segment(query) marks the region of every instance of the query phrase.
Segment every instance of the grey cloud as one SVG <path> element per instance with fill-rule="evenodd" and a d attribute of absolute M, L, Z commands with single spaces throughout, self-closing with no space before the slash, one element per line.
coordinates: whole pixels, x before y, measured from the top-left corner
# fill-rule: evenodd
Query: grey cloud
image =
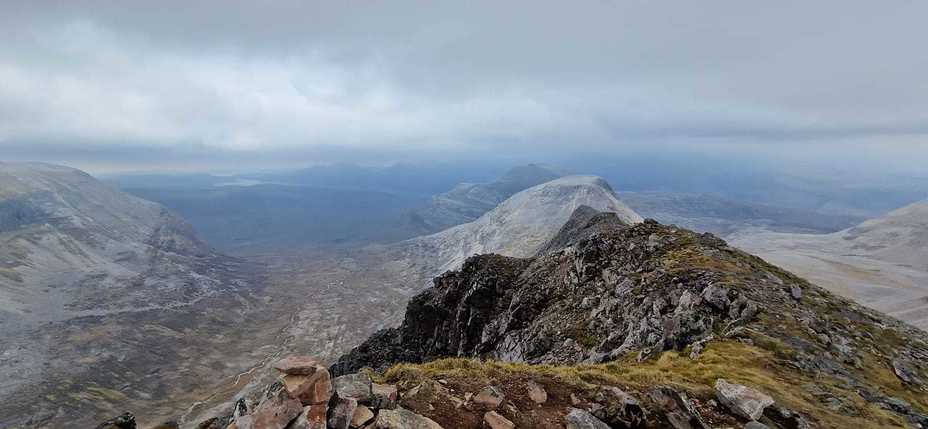
<path fill-rule="evenodd" d="M 10 35 L 0 48 L 0 149 L 10 157 L 14 146 L 40 148 L 39 153 L 119 159 L 125 154 L 159 153 L 166 163 L 187 161 L 205 165 L 216 159 L 243 157 L 322 160 L 374 154 L 371 158 L 385 160 L 413 154 L 488 153 L 534 149 L 553 152 L 670 144 L 698 149 L 707 140 L 725 139 L 748 151 L 814 144 L 826 150 L 847 145 L 907 147 L 911 158 L 928 159 L 923 137 L 928 133 L 928 87 L 923 83 L 928 61 L 919 44 L 928 34 L 922 20 L 928 11 L 925 2 L 884 3 L 845 1 L 752 3 L 723 1 L 663 5 L 633 1 L 547 2 L 409 2 L 202 1 L 197 2 L 17 1 L 3 3 L 0 24 Z"/>

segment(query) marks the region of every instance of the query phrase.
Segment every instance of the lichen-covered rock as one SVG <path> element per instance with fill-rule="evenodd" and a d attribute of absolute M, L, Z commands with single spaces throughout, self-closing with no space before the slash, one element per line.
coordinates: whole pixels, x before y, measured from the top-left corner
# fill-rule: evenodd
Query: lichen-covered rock
<path fill-rule="evenodd" d="M 443 429 L 440 425 L 434 421 L 428 418 L 402 408 L 398 408 L 394 410 L 380 410 L 374 423 L 374 428 L 379 429 Z"/>
<path fill-rule="evenodd" d="M 472 401 L 476 404 L 492 409 L 497 409 L 504 399 L 505 395 L 498 389 L 492 386 L 486 386 L 473 396 Z"/>
<path fill-rule="evenodd" d="M 244 429 L 248 427 L 243 423 L 249 420 L 255 429 L 283 429 L 303 411 L 303 406 L 301 401 L 290 396 L 286 389 L 277 387 L 276 391 L 272 391 L 255 409 L 251 415 L 241 417 L 236 419 L 235 423 L 239 429 Z"/>
<path fill-rule="evenodd" d="M 515 429 L 515 424 L 498 413 L 494 411 L 485 412 L 483 420 L 491 429 Z"/>
<path fill-rule="evenodd" d="M 651 390 L 648 395 L 651 400 L 660 410 L 667 424 L 674 429 L 710 429 L 708 425 L 706 424 L 685 393 L 670 387 L 662 386 Z"/>
<path fill-rule="evenodd" d="M 542 386 L 535 382 L 530 379 L 526 384 L 526 390 L 529 397 L 532 401 L 540 405 L 546 403 L 548 397 L 547 393 Z"/>
<path fill-rule="evenodd" d="M 632 429 L 643 428 L 647 420 L 647 416 L 645 410 L 637 399 L 618 388 L 609 386 L 603 386 L 596 395 L 596 400 L 602 406 L 593 411 L 593 415 L 605 422 L 613 428 Z"/>
<path fill-rule="evenodd" d="M 577 408 L 572 408 L 569 413 L 565 417 L 565 422 L 567 429 L 610 429 L 609 425 L 601 421 L 588 412 Z"/>
<path fill-rule="evenodd" d="M 358 401 L 353 398 L 337 397 L 333 400 L 334 404 L 329 411 L 328 418 L 328 425 L 330 429 L 348 429 L 350 426 L 356 410 L 358 406 Z"/>
<path fill-rule="evenodd" d="M 750 420 L 758 420 L 763 414 L 765 409 L 776 402 L 771 397 L 756 390 L 742 385 L 730 383 L 723 379 L 718 379 L 715 384 L 716 393 L 718 400 L 736 414 L 741 416 Z"/>

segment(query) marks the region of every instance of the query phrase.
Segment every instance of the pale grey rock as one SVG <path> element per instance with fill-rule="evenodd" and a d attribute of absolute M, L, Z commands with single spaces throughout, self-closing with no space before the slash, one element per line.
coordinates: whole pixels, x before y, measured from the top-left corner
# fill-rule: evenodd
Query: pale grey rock
<path fill-rule="evenodd" d="M 380 410 L 374 423 L 374 428 L 379 429 L 443 429 L 439 424 L 428 418 L 402 408 L 398 408 L 394 410 Z"/>
<path fill-rule="evenodd" d="M 514 429 L 515 425 L 514 423 L 498 413 L 494 411 L 485 412 L 483 420 L 491 429 Z"/>
<path fill-rule="evenodd" d="M 500 390 L 492 386 L 486 386 L 473 396 L 472 401 L 477 404 L 483 405 L 492 409 L 496 409 L 503 402 L 505 395 Z"/>
<path fill-rule="evenodd" d="M 565 422 L 567 429 L 610 429 L 608 425 L 595 417 L 595 416 L 588 412 L 577 408 L 571 408 L 569 413 L 565 417 Z"/>
<path fill-rule="evenodd" d="M 716 394 L 718 400 L 735 414 L 751 420 L 757 420 L 762 416 L 765 408 L 774 404 L 776 402 L 771 397 L 756 390 L 739 384 L 730 383 L 723 379 L 718 379 L 715 384 Z"/>
<path fill-rule="evenodd" d="M 530 399 L 534 402 L 538 404 L 543 404 L 547 401 L 548 397 L 547 393 L 543 387 L 534 381 L 530 379 L 526 384 L 527 393 Z"/>

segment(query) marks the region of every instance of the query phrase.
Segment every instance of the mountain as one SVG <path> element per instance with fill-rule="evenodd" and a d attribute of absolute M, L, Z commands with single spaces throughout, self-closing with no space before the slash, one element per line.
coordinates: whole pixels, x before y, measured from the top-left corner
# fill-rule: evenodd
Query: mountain
<path fill-rule="evenodd" d="M 299 429 L 327 427 L 420 428 L 549 428 L 698 429 L 743 427 L 752 429 L 867 428 L 920 428 L 928 424 L 928 334 L 830 292 L 730 245 L 717 237 L 647 220 L 639 223 L 622 222 L 617 216 L 580 206 L 537 256 L 520 258 L 489 254 L 469 257 L 459 269 L 446 272 L 410 301 L 401 325 L 379 331 L 326 368 L 325 362 L 306 356 L 290 356 L 272 364 L 280 379 L 260 390 L 238 394 L 225 411 L 200 423 L 203 428 L 245 427 Z M 131 414 L 112 420 L 108 429 L 120 422 L 131 421 Z"/>
<path fill-rule="evenodd" d="M 518 258 L 490 254 L 469 257 L 460 269 L 439 275 L 432 287 L 411 299 L 402 325 L 378 332 L 331 366 L 333 375 L 351 374 L 366 367 L 382 371 L 378 381 L 392 383 L 400 390 L 399 405 L 447 428 L 476 426 L 471 422 L 507 420 L 528 427 L 640 427 L 663 428 L 761 427 L 777 428 L 922 427 L 928 424 L 928 334 L 838 296 L 729 245 L 714 236 L 647 221 L 631 225 L 609 223 L 596 228 L 587 217 L 564 227 L 565 246 L 538 257 Z"/>
<path fill-rule="evenodd" d="M 765 228 L 772 231 L 798 233 L 831 233 L 854 225 L 864 220 L 864 217 L 843 214 L 823 213 L 814 210 L 784 207 L 746 201 L 740 201 L 714 194 L 702 193 L 653 192 L 620 192 L 619 197 L 634 210 L 640 214 L 666 224 L 673 224 L 701 232 L 710 232 L 724 237 L 748 228 Z"/>
<path fill-rule="evenodd" d="M 924 329 L 928 329 L 928 202 L 917 202 L 880 217 L 866 221 L 854 227 L 830 234 L 787 234 L 762 231 L 749 231 L 733 237 L 733 244 L 764 257 L 814 281 L 835 292 L 855 299 L 867 305 Z"/>
<path fill-rule="evenodd" d="M 407 221 L 412 228 L 422 234 L 434 233 L 453 226 L 473 221 L 505 200 L 516 193 L 531 187 L 565 176 L 565 173 L 555 168 L 538 164 L 531 164 L 513 168 L 501 177 L 491 183 L 460 183 L 448 192 L 433 196 L 429 205 L 412 211 L 408 216 Z"/>
<path fill-rule="evenodd" d="M 199 279 L 182 264 L 184 258 L 204 258 L 210 255 L 208 247 L 197 239 L 188 225 L 157 204 L 127 195 L 102 184 L 81 171 L 53 165 L 1 163 L 0 168 L 0 258 L 0 309 L 19 318 L 44 321 L 109 312 L 134 311 L 143 302 L 148 305 L 170 305 L 185 302 L 212 291 L 216 284 Z"/>
<path fill-rule="evenodd" d="M 602 179 L 594 176 L 567 176 L 529 188 L 514 195 L 474 221 L 453 227 L 432 235 L 418 237 L 399 244 L 399 250 L 411 264 L 421 266 L 421 271 L 431 275 L 459 267 L 465 259 L 474 254 L 493 253 L 518 257 L 526 257 L 534 255 L 553 237 L 579 206 L 587 206 L 597 210 L 615 213 L 621 221 L 628 223 L 639 222 L 643 219 L 618 199 L 609 184 Z"/>
<path fill-rule="evenodd" d="M 222 350 L 234 334 L 216 338 L 218 332 L 248 306 L 245 299 L 254 280 L 250 264 L 215 253 L 196 236 L 190 226 L 162 206 L 122 193 L 73 168 L 44 164 L 0 163 L 0 374 L 0 427 L 87 427 L 96 419 L 143 398 L 151 413 L 163 412 L 161 400 L 175 391 L 195 391 L 199 370 L 190 365 L 213 365 L 211 351 Z"/>

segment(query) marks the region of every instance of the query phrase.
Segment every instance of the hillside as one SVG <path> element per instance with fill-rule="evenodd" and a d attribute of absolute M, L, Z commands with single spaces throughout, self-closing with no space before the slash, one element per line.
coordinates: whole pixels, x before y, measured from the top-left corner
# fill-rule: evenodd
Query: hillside
<path fill-rule="evenodd" d="M 81 425 L 126 406 L 134 399 L 159 400 L 175 389 L 191 388 L 184 368 L 193 356 L 204 363 L 214 340 L 205 334 L 228 322 L 228 315 L 218 315 L 210 306 L 223 305 L 227 310 L 240 310 L 239 293 L 248 293 L 253 276 L 247 263 L 215 253 L 196 237 L 189 225 L 159 205 L 119 192 L 76 169 L 44 164 L 0 163 L 0 370 L 0 427 Z"/>
<path fill-rule="evenodd" d="M 786 234 L 763 231 L 749 231 L 733 238 L 733 244 L 759 255 L 814 281 L 824 287 L 924 329 L 928 329 L 928 203 L 920 202 L 901 208 L 881 217 L 866 221 L 854 227 L 830 234 Z"/>
<path fill-rule="evenodd" d="M 538 185 L 517 193 L 474 221 L 453 227 L 438 233 L 409 240 L 400 244 L 399 251 L 406 255 L 407 262 L 431 276 L 450 269 L 458 268 L 466 258 L 474 254 L 495 253 L 518 257 L 532 256 L 550 240 L 578 207 L 588 206 L 597 210 L 616 213 L 620 220 L 627 223 L 641 222 L 641 218 L 616 197 L 611 187 L 603 179 L 593 176 L 568 176 Z"/>
<path fill-rule="evenodd" d="M 778 406 L 800 416 L 813 427 L 899 427 L 928 423 L 926 393 L 928 335 L 838 296 L 735 248 L 712 236 L 648 222 L 600 232 L 545 256 L 523 259 L 492 255 L 470 257 L 461 269 L 440 275 L 432 287 L 411 300 L 402 326 L 379 332 L 331 366 L 334 374 L 350 373 L 365 367 L 383 370 L 404 362 L 386 373 L 386 378 L 401 385 L 407 377 L 462 380 L 494 374 L 505 375 L 507 380 L 537 377 L 587 386 L 576 395 L 594 394 L 598 386 L 617 385 L 643 402 L 656 427 L 673 427 L 668 405 L 652 399 L 661 386 L 672 386 L 704 404 L 713 397 L 717 378 L 743 384 L 771 396 Z M 726 408 L 707 407 L 705 418 L 721 412 L 720 422 L 746 421 Z M 509 365 L 440 360 L 451 356 L 528 364 Z M 416 411 L 449 427 L 459 427 L 420 404 Z M 771 408 L 762 420 L 770 427 L 798 427 L 776 422 L 778 410 Z M 512 419 L 527 417 L 504 409 L 501 413 Z"/>
<path fill-rule="evenodd" d="M 928 335 L 836 295 L 731 246 L 714 236 L 647 221 L 631 225 L 585 207 L 578 209 L 539 257 L 518 258 L 489 254 L 469 257 L 460 269 L 443 273 L 430 288 L 410 300 L 402 325 L 380 331 L 327 368 L 320 361 L 294 356 L 274 364 L 282 378 L 262 391 L 239 395 L 233 410 L 203 422 L 201 428 L 450 428 L 675 428 L 743 427 L 752 429 L 925 427 L 928 423 L 928 366 Z"/>
<path fill-rule="evenodd" d="M 207 257 L 210 249 L 195 237 L 189 226 L 157 204 L 124 194 L 100 183 L 85 173 L 70 168 L 40 164 L 19 164 L 1 163 L 0 168 L 0 239 L 4 244 L 0 249 L 0 310 L 13 313 L 28 320 L 54 320 L 82 315 L 131 310 L 154 299 L 165 305 L 189 300 L 215 286 L 205 282 L 196 282 L 192 289 L 184 290 L 176 286 L 183 283 L 181 259 Z M 163 272 L 163 279 L 151 271 L 156 263 L 161 269 L 170 264 L 179 272 Z M 142 289 L 128 287 L 133 279 L 146 282 Z"/>

